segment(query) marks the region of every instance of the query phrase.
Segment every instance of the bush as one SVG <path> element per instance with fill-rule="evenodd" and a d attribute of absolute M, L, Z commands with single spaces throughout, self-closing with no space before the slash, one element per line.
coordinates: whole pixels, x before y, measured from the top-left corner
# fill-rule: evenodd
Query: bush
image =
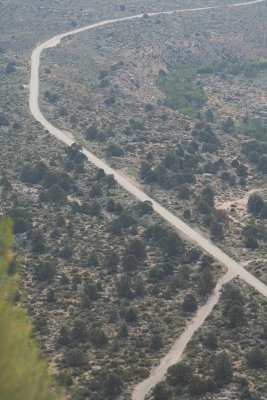
<path fill-rule="evenodd" d="M 181 386 L 183 387 L 187 385 L 191 382 L 192 378 L 192 370 L 190 366 L 186 363 L 182 361 L 182 362 L 179 363 L 172 366 L 168 368 L 167 375 L 167 379 L 170 384 L 174 386 Z"/>
<path fill-rule="evenodd" d="M 41 200 L 46 201 L 52 202 L 63 205 L 67 203 L 67 196 L 65 190 L 58 185 L 56 184 L 54 184 L 41 196 Z"/>
<path fill-rule="evenodd" d="M 163 344 L 162 337 L 160 335 L 156 334 L 157 335 L 153 335 L 151 339 L 151 345 L 150 345 L 152 350 L 157 351 L 162 348 Z"/>
<path fill-rule="evenodd" d="M 183 302 L 182 307 L 183 311 L 188 312 L 193 312 L 197 310 L 198 306 L 198 304 L 196 298 L 193 294 L 187 294 Z"/>
<path fill-rule="evenodd" d="M 227 352 L 222 352 L 217 355 L 216 356 L 214 360 L 214 364 L 213 368 L 214 378 L 216 382 L 220 387 L 231 382 L 233 374 L 232 371 L 232 366 Z"/>
<path fill-rule="evenodd" d="M 138 239 L 132 239 L 128 244 L 126 250 L 126 254 L 131 255 L 133 255 L 136 259 L 141 261 L 145 259 L 147 255 L 146 250 L 146 246 L 144 242 L 142 240 Z"/>
<path fill-rule="evenodd" d="M 248 201 L 247 208 L 249 213 L 251 213 L 255 215 L 258 215 L 263 207 L 264 205 L 264 201 L 261 196 L 257 195 L 259 194 L 253 193 L 255 194 L 250 195 Z"/>
<path fill-rule="evenodd" d="M 248 366 L 252 369 L 265 369 L 267 366 L 267 359 L 266 354 L 258 347 L 256 347 L 249 351 L 249 352 L 246 357 Z"/>
<path fill-rule="evenodd" d="M 153 390 L 153 399 L 156 400 L 167 400 L 170 398 L 170 394 L 167 388 L 165 383 L 163 382 L 159 382 L 161 383 L 157 384 Z"/>
<path fill-rule="evenodd" d="M 257 165 L 257 169 L 264 174 L 267 174 L 267 156 L 265 155 L 263 155 L 259 160 Z"/>
<path fill-rule="evenodd" d="M 138 262 L 135 256 L 131 254 L 129 254 L 125 256 L 122 263 L 124 270 L 128 272 L 132 272 L 136 270 L 137 268 Z"/>
<path fill-rule="evenodd" d="M 210 230 L 212 239 L 215 240 L 223 240 L 224 238 L 224 233 L 222 224 L 221 224 L 216 221 L 214 221 L 211 226 Z"/>
<path fill-rule="evenodd" d="M 109 157 L 121 157 L 124 153 L 122 148 L 118 145 L 114 144 L 110 144 L 107 149 L 106 152 Z"/>
<path fill-rule="evenodd" d="M 138 319 L 137 313 L 136 312 L 134 308 L 130 307 L 127 311 L 125 315 L 125 321 L 128 323 L 136 323 Z"/>
<path fill-rule="evenodd" d="M 213 331 L 209 331 L 211 332 L 208 332 L 205 338 L 204 342 L 205 346 L 211 350 L 216 350 L 218 347 L 218 342 L 216 333 Z"/>
<path fill-rule="evenodd" d="M 64 362 L 66 366 L 71 367 L 79 367 L 83 366 L 86 362 L 86 358 L 83 350 L 76 348 L 67 350 L 66 351 L 64 355 Z"/>
<path fill-rule="evenodd" d="M 39 264 L 35 266 L 35 278 L 39 281 L 46 281 L 50 282 L 54 280 L 55 272 L 56 272 L 55 267 L 52 263 L 44 261 Z"/>
<path fill-rule="evenodd" d="M 248 237 L 246 238 L 245 239 L 245 244 L 246 248 L 248 248 L 252 250 L 254 250 L 258 248 L 258 242 L 256 238 L 252 237 Z"/>
<path fill-rule="evenodd" d="M 202 379 L 201 378 L 200 376 L 196 375 L 195 374 L 192 378 L 192 380 L 189 387 L 189 392 L 195 396 L 200 396 L 206 393 L 207 390 L 206 385 L 206 381 Z"/>
<path fill-rule="evenodd" d="M 108 342 L 108 338 L 104 331 L 102 329 L 98 328 L 94 329 L 90 332 L 90 339 L 94 346 L 98 347 L 99 348 L 104 347 Z"/>

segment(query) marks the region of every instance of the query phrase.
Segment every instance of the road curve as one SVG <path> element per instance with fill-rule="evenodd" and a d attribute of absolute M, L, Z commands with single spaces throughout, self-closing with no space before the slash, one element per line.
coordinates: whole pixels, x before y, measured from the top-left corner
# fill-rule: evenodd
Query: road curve
<path fill-rule="evenodd" d="M 166 374 L 169 367 L 181 360 L 184 350 L 194 334 L 204 322 L 218 301 L 220 296 L 220 291 L 223 285 L 231 280 L 235 275 L 229 270 L 224 276 L 220 278 L 216 286 L 212 295 L 204 305 L 199 308 L 192 321 L 188 325 L 169 351 L 163 358 L 158 366 L 152 369 L 148 378 L 136 385 L 132 394 L 132 400 L 143 400 L 145 397 L 156 384 L 159 383 Z"/>
<path fill-rule="evenodd" d="M 256 278 L 209 240 L 193 229 L 179 218 L 171 213 L 167 209 L 151 198 L 131 181 L 127 176 L 112 168 L 102 160 L 97 157 L 83 146 L 83 151 L 89 161 L 99 168 L 102 168 L 106 174 L 113 174 L 116 182 L 141 201 L 150 200 L 154 209 L 161 217 L 167 221 L 188 240 L 192 241 L 216 259 L 227 268 L 228 272 L 219 280 L 215 289 L 208 301 L 204 306 L 200 307 L 196 315 L 183 333 L 178 339 L 170 351 L 162 360 L 158 367 L 152 370 L 149 378 L 138 384 L 135 388 L 132 396 L 133 400 L 143 400 L 145 396 L 158 382 L 162 380 L 169 366 L 179 361 L 186 346 L 196 330 L 201 326 L 211 311 L 213 307 L 218 301 L 222 286 L 237 275 L 267 298 L 267 286 Z M 31 60 L 30 97 L 29 102 L 30 110 L 35 119 L 43 125 L 45 129 L 58 139 L 67 145 L 71 145 L 74 141 L 73 136 L 68 132 L 63 131 L 55 127 L 45 118 L 40 109 L 39 104 L 39 75 L 40 59 L 43 51 L 48 48 L 56 46 L 63 38 L 89 30 L 118 22 L 134 20 L 143 17 L 143 14 L 139 14 L 122 18 L 107 20 L 96 23 L 61 34 L 54 37 L 37 46 L 32 53 Z M 253 5 L 267 1 L 265 0 L 255 0 L 242 3 L 237 3 L 224 6 L 211 6 L 162 12 L 147 13 L 152 17 L 158 15 L 193 12 L 201 12 L 212 9 L 225 7 L 229 8 L 234 7 L 240 7 Z"/>

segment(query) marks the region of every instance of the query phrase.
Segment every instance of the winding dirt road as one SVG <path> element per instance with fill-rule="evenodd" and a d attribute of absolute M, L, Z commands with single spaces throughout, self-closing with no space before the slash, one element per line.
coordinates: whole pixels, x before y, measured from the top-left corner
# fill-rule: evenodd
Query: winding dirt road
<path fill-rule="evenodd" d="M 220 294 L 220 290 L 224 284 L 238 275 L 245 281 L 267 298 L 267 286 L 256 278 L 209 240 L 207 239 L 150 197 L 133 183 L 133 181 L 125 175 L 113 169 L 102 160 L 98 158 L 83 146 L 83 151 L 89 161 L 99 168 L 102 168 L 106 174 L 113 174 L 117 182 L 140 201 L 148 200 L 152 203 L 154 210 L 173 226 L 182 236 L 195 243 L 204 250 L 210 254 L 226 267 L 228 271 L 218 282 L 216 288 L 206 304 L 199 308 L 197 313 L 181 336 L 178 339 L 168 354 L 163 358 L 158 367 L 154 368 L 148 378 L 136 386 L 132 395 L 132 400 L 143 400 L 148 392 L 159 382 L 162 380 L 168 368 L 175 363 L 179 361 L 186 346 L 197 329 L 202 325 L 206 318 L 210 313 L 213 307 L 218 301 Z M 102 27 L 110 24 L 142 18 L 142 14 L 122 18 L 106 20 L 67 32 L 56 36 L 37 46 L 32 53 L 31 62 L 30 97 L 29 103 L 31 112 L 35 119 L 41 123 L 52 135 L 67 145 L 71 145 L 74 141 L 73 136 L 69 133 L 61 130 L 52 125 L 44 116 L 41 111 L 39 105 L 39 73 L 40 59 L 42 54 L 45 49 L 58 45 L 63 38 L 89 30 Z M 212 6 L 162 12 L 156 12 L 147 14 L 151 17 L 163 14 L 187 13 L 192 12 L 202 12 L 212 9 L 225 7 L 229 8 L 234 7 L 243 7 L 255 5 L 267 0 L 255 0 L 247 2 L 233 4 L 225 6 Z"/>

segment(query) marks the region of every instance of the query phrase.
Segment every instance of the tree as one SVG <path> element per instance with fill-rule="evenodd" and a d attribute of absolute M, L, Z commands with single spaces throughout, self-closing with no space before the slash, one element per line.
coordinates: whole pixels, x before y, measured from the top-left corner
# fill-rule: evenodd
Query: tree
<path fill-rule="evenodd" d="M 32 225 L 30 221 L 28 219 L 17 216 L 14 220 L 14 232 L 15 234 L 19 233 L 23 233 L 26 232 L 31 229 Z"/>
<path fill-rule="evenodd" d="M 213 208 L 209 201 L 208 201 L 205 199 L 201 199 L 198 204 L 198 208 L 200 213 L 203 214 L 210 214 L 212 212 Z"/>
<path fill-rule="evenodd" d="M 121 222 L 118 218 L 114 220 L 110 223 L 109 228 L 110 232 L 112 235 L 121 236 L 122 234 L 122 226 Z"/>
<path fill-rule="evenodd" d="M 132 307 L 130 307 L 126 312 L 125 317 L 125 321 L 128 323 L 136 323 L 138 319 L 137 313 L 135 309 Z"/>
<path fill-rule="evenodd" d="M 267 340 L 267 322 L 265 322 L 263 326 L 262 337 L 262 339 Z"/>
<path fill-rule="evenodd" d="M 183 311 L 188 312 L 193 312 L 197 310 L 198 304 L 196 299 L 194 295 L 192 294 L 187 294 L 182 304 L 182 307 Z"/>
<path fill-rule="evenodd" d="M 116 181 L 113 174 L 110 174 L 106 176 L 105 181 L 109 188 L 115 187 L 116 185 Z"/>
<path fill-rule="evenodd" d="M 127 256 L 126 254 L 122 262 L 123 267 L 126 272 L 132 272 L 136 270 L 137 268 L 138 262 L 136 258 L 133 254 L 128 254 Z"/>
<path fill-rule="evenodd" d="M 73 253 L 73 247 L 71 243 L 67 243 L 60 251 L 58 255 L 61 258 L 66 259 L 70 259 Z"/>
<path fill-rule="evenodd" d="M 106 255 L 104 263 L 105 267 L 107 268 L 109 272 L 113 273 L 116 272 L 119 261 L 119 257 L 117 253 L 113 250 L 110 250 Z"/>
<path fill-rule="evenodd" d="M 224 302 L 224 314 L 228 315 L 227 314 L 230 309 L 231 308 L 236 305 L 242 305 L 244 304 L 244 300 L 241 292 L 240 289 L 230 284 L 229 284 L 224 287 L 224 288 L 222 297 Z"/>
<path fill-rule="evenodd" d="M 89 127 L 86 132 L 85 135 L 87 139 L 93 141 L 97 140 L 99 132 L 98 133 L 98 128 L 94 125 L 93 125 Z"/>
<path fill-rule="evenodd" d="M 128 328 L 126 324 L 124 322 L 120 327 L 120 329 L 118 335 L 119 338 L 124 338 L 128 337 Z"/>
<path fill-rule="evenodd" d="M 109 199 L 106 206 L 107 211 L 111 213 L 115 212 L 115 201 L 113 199 Z"/>
<path fill-rule="evenodd" d="M 229 133 L 229 134 L 233 132 L 235 126 L 234 123 L 233 119 L 230 117 L 229 117 L 223 122 L 222 127 L 225 132 Z"/>
<path fill-rule="evenodd" d="M 261 211 L 264 205 L 264 201 L 261 196 L 255 193 L 250 195 L 248 201 L 247 206 L 248 212 L 254 214 L 254 215 L 258 215 Z"/>
<path fill-rule="evenodd" d="M 257 166 L 258 170 L 264 174 L 267 174 L 267 155 L 263 155 L 259 160 Z"/>
<path fill-rule="evenodd" d="M 85 283 L 84 287 L 83 292 L 91 301 L 95 301 L 99 299 L 100 295 L 99 296 L 98 290 L 96 286 L 93 282 L 89 281 Z"/>
<path fill-rule="evenodd" d="M 199 375 L 193 375 L 192 378 L 192 380 L 189 387 L 189 392 L 195 396 L 200 396 L 206 393 L 207 389 L 206 385 L 206 381 L 202 379 L 201 378 Z"/>
<path fill-rule="evenodd" d="M 46 281 L 51 282 L 54 280 L 55 272 L 56 272 L 54 264 L 51 262 L 45 261 L 41 261 L 40 263 L 35 266 L 35 278 L 39 281 L 43 282 Z"/>
<path fill-rule="evenodd" d="M 41 200 L 48 201 L 56 203 L 63 205 L 66 204 L 67 200 L 67 196 L 65 190 L 62 188 L 57 184 L 54 184 L 42 195 Z"/>
<path fill-rule="evenodd" d="M 56 298 L 55 293 L 53 289 L 49 289 L 47 293 L 46 301 L 52 303 L 56 301 Z"/>
<path fill-rule="evenodd" d="M 142 240 L 138 239 L 132 239 L 128 244 L 126 250 L 126 254 L 131 255 L 132 255 L 138 260 L 143 261 L 146 257 L 147 256 L 145 243 Z"/>
<path fill-rule="evenodd" d="M 245 320 L 244 306 L 236 304 L 229 309 L 227 315 L 229 320 L 229 324 L 230 328 L 236 328 L 244 324 Z"/>
<path fill-rule="evenodd" d="M 103 194 L 101 186 L 98 183 L 97 185 L 93 185 L 90 192 L 90 197 L 93 198 L 101 197 Z"/>
<path fill-rule="evenodd" d="M 143 297 L 145 294 L 145 285 L 143 280 L 142 277 L 138 276 L 135 281 L 134 284 L 134 290 L 135 296 L 139 297 Z"/>
<path fill-rule="evenodd" d="M 149 201 L 146 201 L 139 203 L 138 208 L 142 217 L 144 215 L 147 214 L 151 214 L 153 211 L 153 207 L 151 202 Z"/>
<path fill-rule="evenodd" d="M 187 186 L 183 185 L 181 185 L 179 189 L 179 198 L 183 200 L 188 200 L 190 197 L 190 190 Z"/>
<path fill-rule="evenodd" d="M 218 342 L 216 332 L 212 331 L 208 332 L 204 340 L 204 342 L 205 346 L 209 348 L 211 350 L 216 350 L 218 347 Z"/>
<path fill-rule="evenodd" d="M 267 203 L 265 203 L 262 208 L 259 214 L 259 218 L 262 219 L 267 219 Z"/>
<path fill-rule="evenodd" d="M 96 201 L 91 204 L 89 214 L 93 217 L 99 217 L 101 213 L 101 205 L 97 202 Z"/>
<path fill-rule="evenodd" d="M 129 298 L 129 299 L 133 298 L 133 293 L 131 287 L 131 281 L 129 277 L 125 276 L 121 276 L 120 280 L 118 282 L 117 287 L 118 297 L 121 298 Z"/>
<path fill-rule="evenodd" d="M 213 190 L 209 187 L 207 187 L 203 189 L 202 194 L 202 199 L 205 199 L 207 203 L 208 202 L 211 207 L 215 206 L 214 205 L 214 195 Z"/>
<path fill-rule="evenodd" d="M 96 251 L 93 250 L 89 256 L 87 263 L 87 266 L 92 267 L 97 267 L 99 263 L 98 261 L 98 257 Z"/>
<path fill-rule="evenodd" d="M 163 248 L 166 252 L 169 257 L 178 256 L 184 249 L 184 244 L 182 240 L 178 234 L 176 232 L 170 231 L 169 233 L 168 231 L 168 236 L 161 241 L 161 244 Z"/>
<path fill-rule="evenodd" d="M 4 126 L 5 127 L 9 126 L 9 122 L 7 116 L 3 114 L 0 114 L 0 127 Z"/>
<path fill-rule="evenodd" d="M 239 164 L 236 169 L 236 172 L 239 177 L 245 177 L 243 178 L 247 177 L 248 173 L 247 170 L 249 169 L 243 164 L 239 163 Z"/>
<path fill-rule="evenodd" d="M 224 236 L 224 234 L 222 224 L 221 224 L 216 221 L 214 221 L 211 226 L 210 230 L 212 239 L 215 240 L 223 240 Z"/>
<path fill-rule="evenodd" d="M 157 384 L 153 390 L 153 399 L 156 400 L 167 400 L 170 398 L 170 394 L 167 388 L 165 383 L 163 382 L 161 382 Z"/>
<path fill-rule="evenodd" d="M 86 359 L 84 351 L 78 348 L 74 348 L 70 349 L 67 349 L 64 355 L 64 362 L 66 366 L 71 367 L 79 367 L 83 366 L 86 362 Z"/>
<path fill-rule="evenodd" d="M 119 396 L 122 390 L 123 382 L 123 380 L 121 376 L 115 373 L 112 372 L 108 374 L 106 381 L 106 393 L 109 398 L 113 398 Z"/>
<path fill-rule="evenodd" d="M 151 342 L 150 346 L 152 350 L 157 351 L 162 348 L 163 344 L 162 337 L 158 334 L 156 334 L 151 337 Z"/>
<path fill-rule="evenodd" d="M 183 387 L 190 383 L 190 382 L 192 378 L 192 369 L 187 363 L 182 361 L 168 368 L 167 375 L 167 379 L 170 384 L 174 386 L 179 386 Z"/>
<path fill-rule="evenodd" d="M 60 346 L 65 346 L 69 344 L 70 342 L 70 334 L 69 330 L 66 326 L 62 326 L 60 329 L 59 335 L 57 340 L 57 344 Z"/>
<path fill-rule="evenodd" d="M 104 331 L 100 328 L 95 328 L 91 330 L 90 335 L 90 339 L 94 346 L 98 347 L 99 348 L 104 347 L 108 342 L 108 338 Z"/>
<path fill-rule="evenodd" d="M 246 248 L 248 248 L 252 250 L 254 250 L 258 248 L 258 242 L 256 238 L 250 236 L 245 238 L 245 244 Z"/>
<path fill-rule="evenodd" d="M 267 366 L 267 358 L 265 353 L 258 347 L 253 347 L 255 348 L 251 349 L 247 355 L 247 363 L 250 369 L 265 369 Z"/>
<path fill-rule="evenodd" d="M 71 333 L 72 339 L 79 342 L 86 342 L 88 335 L 87 328 L 85 323 L 84 320 L 78 319 L 76 319 L 73 324 L 73 327 Z"/>
<path fill-rule="evenodd" d="M 106 150 L 107 156 L 112 157 L 122 157 L 120 156 L 124 155 L 123 149 L 118 145 L 116 144 L 110 144 Z"/>
<path fill-rule="evenodd" d="M 213 369 L 214 378 L 219 387 L 220 387 L 231 382 L 233 374 L 232 371 L 232 367 L 231 362 L 229 358 L 228 353 L 224 351 L 225 352 L 222 352 L 217 355 L 216 356 L 214 360 Z"/>
<path fill-rule="evenodd" d="M 198 284 L 198 289 L 200 294 L 205 296 L 206 295 L 211 293 L 215 285 L 215 282 L 214 282 L 212 273 L 208 270 L 204 270 L 200 275 L 199 277 Z"/>

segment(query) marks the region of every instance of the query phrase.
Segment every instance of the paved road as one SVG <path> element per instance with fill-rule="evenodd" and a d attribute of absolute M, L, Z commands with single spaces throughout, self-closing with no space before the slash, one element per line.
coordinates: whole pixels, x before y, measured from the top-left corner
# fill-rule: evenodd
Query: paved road
<path fill-rule="evenodd" d="M 131 179 L 118 171 L 113 169 L 102 160 L 98 158 L 87 149 L 83 147 L 83 152 L 87 157 L 89 162 L 102 169 L 108 174 L 113 174 L 117 182 L 140 201 L 150 200 L 153 205 L 154 210 L 173 226 L 182 236 L 195 243 L 204 250 L 210 254 L 226 267 L 228 271 L 226 275 L 220 279 L 212 295 L 206 304 L 199 309 L 196 315 L 182 335 L 178 339 L 171 350 L 162 360 L 159 366 L 151 371 L 150 377 L 136 386 L 133 393 L 133 400 L 143 400 L 145 396 L 151 388 L 163 378 L 169 366 L 179 361 L 186 346 L 193 334 L 202 324 L 211 311 L 214 305 L 218 302 L 220 290 L 223 285 L 237 275 L 267 298 L 267 286 L 256 278 L 209 240 L 193 229 L 187 224 L 167 210 L 167 209 L 151 198 L 133 183 Z M 31 112 L 35 119 L 41 123 L 50 133 L 67 145 L 71 145 L 74 141 L 73 136 L 69 133 L 61 130 L 52 125 L 44 116 L 39 107 L 39 74 L 40 58 L 43 51 L 48 48 L 56 46 L 65 37 L 110 24 L 142 18 L 143 14 L 116 19 L 106 20 L 67 32 L 56 36 L 37 46 L 32 53 L 31 62 L 30 97 L 29 103 Z M 204 12 L 208 10 L 221 7 L 222 6 L 210 6 L 190 9 L 177 10 L 164 12 L 149 13 L 148 15 L 152 17 L 157 15 L 166 14 L 197 12 Z M 232 4 L 224 7 L 244 7 L 253 5 L 263 2 L 267 0 L 256 0 L 247 2 Z"/>

